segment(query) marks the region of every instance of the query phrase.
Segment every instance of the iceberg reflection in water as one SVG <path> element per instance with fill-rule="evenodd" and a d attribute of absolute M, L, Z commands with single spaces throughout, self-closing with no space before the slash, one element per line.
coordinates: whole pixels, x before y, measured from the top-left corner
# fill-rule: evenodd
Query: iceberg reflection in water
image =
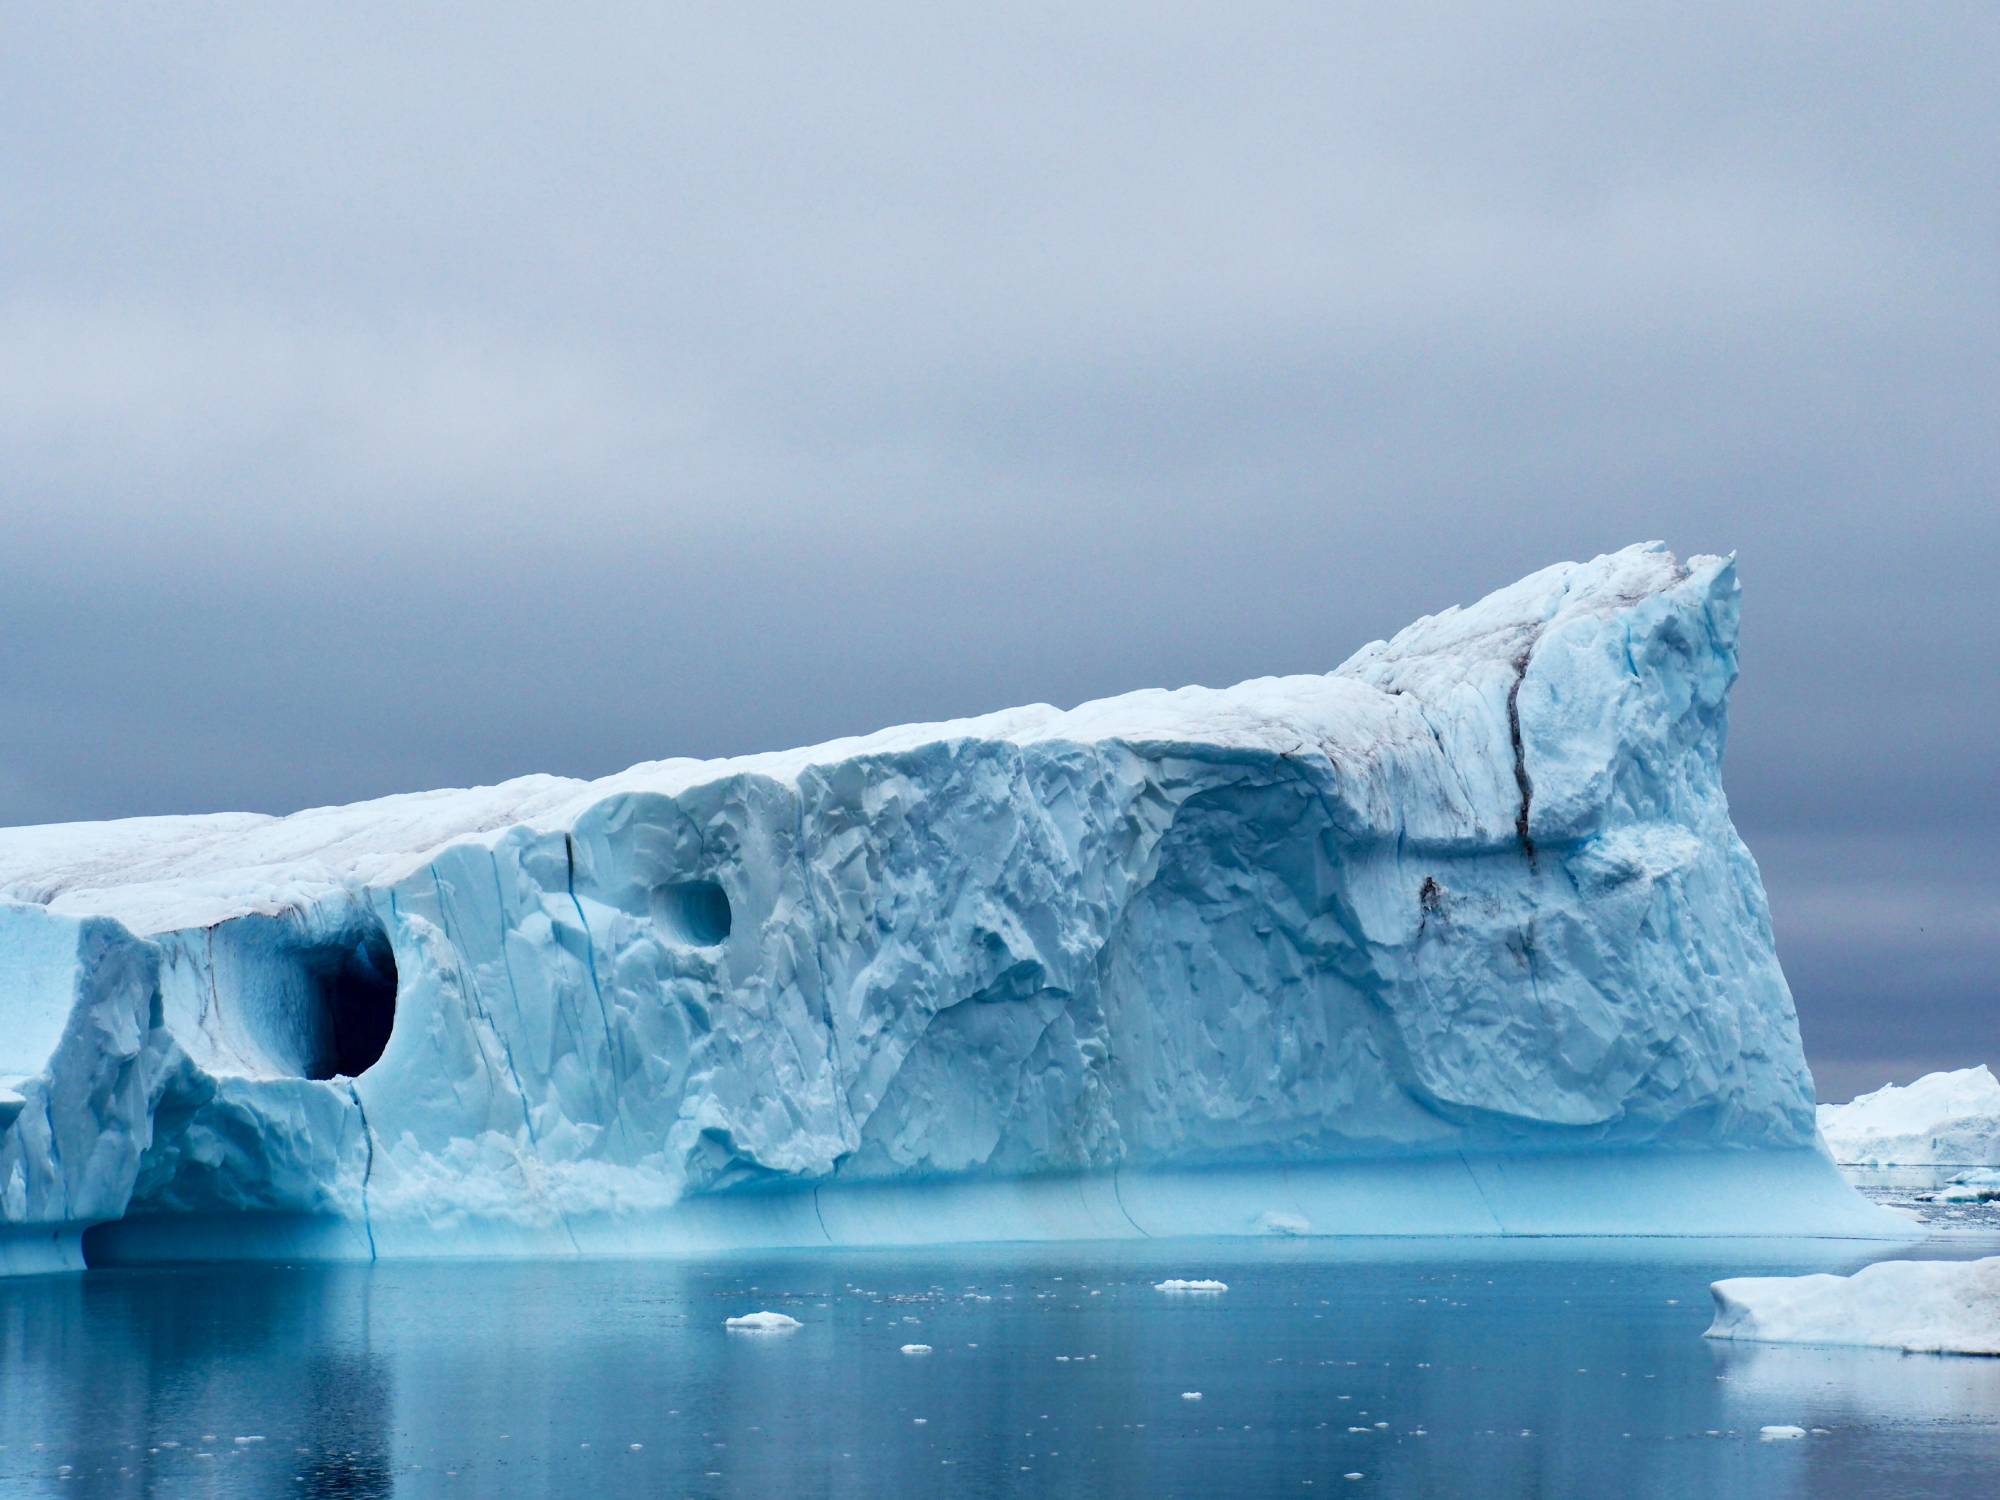
<path fill-rule="evenodd" d="M 1884 1247 L 1828 1242 L 1184 1241 L 743 1255 L 697 1260 L 151 1268 L 0 1281 L 0 1491 L 81 1494 L 1087 1495 L 1295 1494 L 1336 1484 L 1383 1494 L 1822 1496 L 1981 1492 L 2000 1438 L 2000 1362 L 1903 1357 L 1859 1349 L 1724 1349 L 1702 1338 L 1716 1276 L 1854 1269 Z M 804 1325 L 782 1339 L 731 1337 L 723 1320 L 752 1307 L 785 1312 Z M 1227 1296 L 1165 1297 L 1153 1287 L 1170 1276 L 1222 1279 Z M 1793 1443 L 1760 1442 L 1762 1426 L 1830 1429 Z"/>

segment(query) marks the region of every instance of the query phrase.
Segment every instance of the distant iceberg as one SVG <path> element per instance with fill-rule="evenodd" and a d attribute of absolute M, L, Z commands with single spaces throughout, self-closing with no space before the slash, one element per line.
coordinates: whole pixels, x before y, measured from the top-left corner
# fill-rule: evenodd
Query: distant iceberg
<path fill-rule="evenodd" d="M 1755 864 L 1731 825 L 1719 775 L 1739 609 L 1733 563 L 1652 546 L 1556 567 L 1364 648 L 1331 674 L 1132 694 L 1061 711 L 1043 705 L 737 760 L 652 762 L 594 783 L 547 776 L 291 814 L 164 817 L 0 832 L 0 1268 L 184 1257 L 642 1253 L 724 1246 L 1170 1234 L 1909 1233 L 1843 1185 L 1816 1139 L 1811 1087 Z"/>
<path fill-rule="evenodd" d="M 1819 1128 L 1836 1160 L 1848 1165 L 1980 1167 L 2000 1165 L 2000 1081 L 1984 1064 L 1964 1069 L 1931 1073 L 1906 1086 L 1889 1085 L 1844 1104 L 1818 1106 Z"/>
<path fill-rule="evenodd" d="M 1969 1261 L 1888 1261 L 1871 1265 L 1850 1276 L 1826 1275 L 1727 1279 L 1712 1284 L 1717 1314 L 1706 1336 L 1719 1339 L 1893 1348 L 1909 1352 L 2000 1355 L 2000 1257 Z"/>

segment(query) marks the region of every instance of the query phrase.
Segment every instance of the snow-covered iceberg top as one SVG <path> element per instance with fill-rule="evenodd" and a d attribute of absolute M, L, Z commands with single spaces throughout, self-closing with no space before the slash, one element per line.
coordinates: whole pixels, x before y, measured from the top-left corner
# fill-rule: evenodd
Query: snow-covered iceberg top
<path fill-rule="evenodd" d="M 1827 1274 L 1722 1280 L 1711 1285 L 1717 1312 L 1707 1337 L 1766 1342 L 1882 1347 L 1920 1353 L 2000 1355 L 2000 1256 L 1973 1261 L 1888 1261 L 1869 1266 L 1849 1276 Z"/>
<path fill-rule="evenodd" d="M 0 1226 L 0 1267 L 95 1255 L 563 1253 L 702 1245 L 1156 1233 L 1878 1232 L 1885 1220 L 1840 1184 L 1816 1142 L 1808 1076 L 1755 865 L 1731 825 L 1719 775 L 1739 607 L 1733 563 L 1652 546 L 1555 567 L 1363 648 L 1330 674 L 1127 694 L 1064 711 L 1041 705 L 762 756 L 653 762 L 593 783 L 546 776 L 270 817 L 236 814 L 0 830 Z"/>
<path fill-rule="evenodd" d="M 1880 1166 L 2000 1166 L 2000 1080 L 1983 1064 L 1963 1069 L 1931 1073 L 1906 1086 L 1889 1085 L 1844 1104 L 1820 1105 L 1817 1112 L 1820 1131 L 1836 1160 L 1844 1164 Z"/>

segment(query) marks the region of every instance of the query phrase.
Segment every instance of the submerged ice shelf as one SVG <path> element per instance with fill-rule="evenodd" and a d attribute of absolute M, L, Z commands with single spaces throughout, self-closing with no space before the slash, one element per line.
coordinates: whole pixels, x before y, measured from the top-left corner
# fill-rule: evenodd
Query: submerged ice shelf
<path fill-rule="evenodd" d="M 594 783 L 547 776 L 291 814 L 154 818 L 0 831 L 0 1259 L 16 1269 L 125 1258 L 650 1251 L 692 1246 L 1194 1233 L 1908 1233 L 1844 1186 L 1817 1142 L 1810 1084 L 1755 865 L 1731 825 L 1719 778 L 1739 600 L 1732 562 L 1650 547 L 1555 567 L 1363 649 L 1330 674 L 1125 695 L 1062 712 L 1043 705 L 739 760 L 652 762 Z"/>

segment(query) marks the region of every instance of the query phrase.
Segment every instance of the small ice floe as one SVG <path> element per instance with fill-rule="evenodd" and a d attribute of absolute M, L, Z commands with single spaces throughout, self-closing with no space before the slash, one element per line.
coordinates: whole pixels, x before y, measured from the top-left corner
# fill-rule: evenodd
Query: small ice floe
<path fill-rule="evenodd" d="M 900 1347 L 900 1352 L 905 1355 L 912 1356 L 929 1355 L 932 1351 L 932 1346 L 921 1343 L 906 1343 Z"/>
<path fill-rule="evenodd" d="M 1947 1204 L 1976 1204 L 2000 1200 L 2000 1172 L 1986 1170 L 1962 1174 L 1932 1195 L 1930 1201 Z"/>
<path fill-rule="evenodd" d="M 783 1332 L 797 1329 L 802 1326 L 799 1321 L 785 1314 L 766 1310 L 727 1318 L 724 1326 L 728 1329 L 747 1332 Z"/>
<path fill-rule="evenodd" d="M 259 1434 L 235 1436 L 232 1440 L 235 1446 L 247 1446 L 264 1442 L 266 1439 L 264 1435 Z"/>
<path fill-rule="evenodd" d="M 1894 1348 L 1916 1353 L 2000 1355 L 2000 1256 L 1971 1261 L 1884 1261 L 1847 1276 L 1818 1274 L 1790 1277 L 1735 1278 L 1712 1284 L 1716 1315 L 1706 1337 L 1769 1342 Z"/>
<path fill-rule="evenodd" d="M 1806 1429 L 1797 1425 L 1781 1424 L 1760 1426 L 1759 1433 L 1760 1439 L 1766 1441 L 1780 1441 L 1806 1438 Z"/>
<path fill-rule="evenodd" d="M 1228 1291 L 1228 1285 L 1220 1280 L 1171 1278 L 1155 1284 L 1155 1291 L 1166 1293 L 1218 1294 Z"/>
<path fill-rule="evenodd" d="M 1203 1393 L 1199 1391 L 1185 1391 L 1181 1393 L 1181 1399 L 1185 1401 L 1199 1401 L 1203 1399 Z"/>

